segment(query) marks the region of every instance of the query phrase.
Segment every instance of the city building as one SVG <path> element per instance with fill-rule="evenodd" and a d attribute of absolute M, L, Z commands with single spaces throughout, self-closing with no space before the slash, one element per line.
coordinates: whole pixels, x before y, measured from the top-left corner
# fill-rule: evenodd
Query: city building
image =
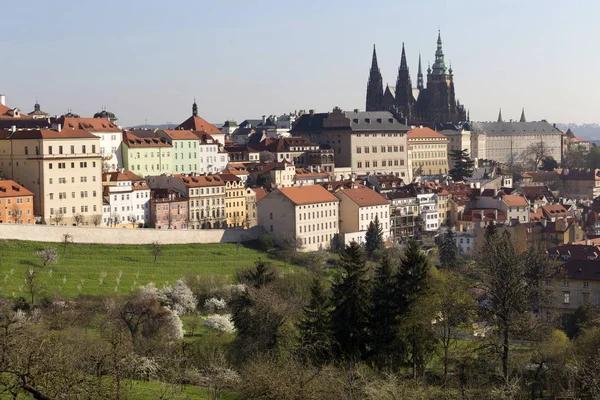
<path fill-rule="evenodd" d="M 427 175 L 446 175 L 448 172 L 448 137 L 429 128 L 423 127 L 418 127 L 410 130 L 407 135 L 408 139 L 409 153 L 410 162 L 412 167 L 412 177 Z"/>
<path fill-rule="evenodd" d="M 252 228 L 258 224 L 257 213 L 257 193 L 255 189 L 249 188 L 245 188 L 245 195 L 246 211 L 246 215 L 245 228 Z"/>
<path fill-rule="evenodd" d="M 419 208 L 416 195 L 405 192 L 392 192 L 385 195 L 390 203 L 390 221 L 391 233 L 394 243 L 404 242 L 410 238 L 416 238 L 420 236 L 420 232 L 418 232 L 418 226 Z"/>
<path fill-rule="evenodd" d="M 150 220 L 156 229 L 187 229 L 189 217 L 188 210 L 188 199 L 181 192 L 170 189 L 152 189 L 151 193 L 150 212 Z"/>
<path fill-rule="evenodd" d="M 365 236 L 370 223 L 378 219 L 383 233 L 383 237 L 384 241 L 390 240 L 390 208 L 388 200 L 380 194 L 369 188 L 364 187 L 362 188 L 338 190 L 334 195 L 340 200 L 339 207 L 340 212 L 339 223 L 339 231 L 341 238 L 340 242 L 346 245 L 353 241 L 364 244 L 366 240 Z"/>
<path fill-rule="evenodd" d="M 25 224 L 30 225 L 35 223 L 33 204 L 33 193 L 12 180 L 0 180 L 0 224 Z"/>
<path fill-rule="evenodd" d="M 17 182 L 33 193 L 34 214 L 39 223 L 54 224 L 74 224 L 76 215 L 85 225 L 91 222 L 92 217 L 102 213 L 102 185 L 101 178 L 102 158 L 100 152 L 100 139 L 89 132 L 78 129 L 65 128 L 56 130 L 43 129 L 39 130 L 18 130 L 0 131 L 0 170 L 2 175 Z"/>
<path fill-rule="evenodd" d="M 304 114 L 298 119 L 291 132 L 295 136 L 302 136 L 311 142 L 333 150 L 336 176 L 338 168 L 349 168 L 352 174 L 392 173 L 403 178 L 410 180 L 410 172 L 408 163 L 407 133 L 409 128 L 395 119 L 391 113 L 386 111 L 372 112 L 360 112 L 356 110 L 347 113 L 336 107 L 331 113 L 315 113 L 311 110 L 308 114 Z"/>
<path fill-rule="evenodd" d="M 562 186 L 561 195 L 566 198 L 583 200 L 587 199 L 591 200 L 600 196 L 600 169 L 578 169 L 564 169 L 560 170 L 556 170 L 559 174 L 560 181 L 562 181 Z"/>
<path fill-rule="evenodd" d="M 102 177 L 103 193 L 103 198 L 108 207 L 103 207 L 103 213 L 102 220 L 105 225 L 116 226 L 127 226 L 136 227 L 140 224 L 145 224 L 150 222 L 150 189 L 144 178 L 129 171 L 122 170 L 117 172 L 103 173 Z"/>
<path fill-rule="evenodd" d="M 297 250 L 306 251 L 315 251 L 329 248 L 335 245 L 338 232 L 338 198 L 319 185 L 312 186 L 290 187 L 277 188 L 257 202 L 258 214 L 258 222 L 268 234 L 273 235 L 275 242 L 285 247 L 292 247 Z"/>
<path fill-rule="evenodd" d="M 421 55 L 419 54 L 417 81 L 416 88 L 413 88 L 403 42 L 401 59 L 395 87 L 388 87 L 384 93 L 381 74 L 378 66 L 375 48 L 373 50 L 372 62 L 367 86 L 366 111 L 391 111 L 399 119 L 409 124 L 439 123 L 444 124 L 450 122 L 455 123 L 468 121 L 467 113 L 465 109 L 456 98 L 453 77 L 452 67 L 446 67 L 442 45 L 441 35 L 438 31 L 437 46 L 434 65 L 427 68 L 427 85 L 425 86 L 421 62 Z"/>
<path fill-rule="evenodd" d="M 225 143 L 225 134 L 214 125 L 208 122 L 202 118 L 198 116 L 198 107 L 195 100 L 192 106 L 192 115 L 174 129 L 179 130 L 183 130 L 199 132 L 201 133 L 210 135 L 214 140 L 222 145 L 226 144 Z"/>
<path fill-rule="evenodd" d="M 166 138 L 162 137 L 141 137 L 136 135 L 136 131 L 123 131 L 122 149 L 123 169 L 131 171 L 142 177 L 149 175 L 164 174 L 172 174 L 172 146 Z M 141 134 L 149 133 L 151 131 L 146 131 Z"/>
<path fill-rule="evenodd" d="M 225 210 L 227 227 L 231 228 L 242 227 L 246 227 L 246 194 L 244 182 L 237 175 L 224 173 L 219 175 L 221 179 L 225 182 Z"/>

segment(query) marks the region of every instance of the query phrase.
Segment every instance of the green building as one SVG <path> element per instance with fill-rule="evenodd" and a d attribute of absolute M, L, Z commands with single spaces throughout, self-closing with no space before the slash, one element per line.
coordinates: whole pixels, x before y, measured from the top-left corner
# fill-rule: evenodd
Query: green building
<path fill-rule="evenodd" d="M 158 135 L 152 131 L 124 131 L 123 136 L 122 149 L 123 165 L 124 169 L 132 172 L 142 177 L 150 175 L 173 174 L 173 147 L 168 139 Z"/>

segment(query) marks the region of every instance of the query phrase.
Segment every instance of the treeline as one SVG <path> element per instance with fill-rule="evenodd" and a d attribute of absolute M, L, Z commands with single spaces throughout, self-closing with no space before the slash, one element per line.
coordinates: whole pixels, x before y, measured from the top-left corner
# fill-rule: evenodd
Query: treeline
<path fill-rule="evenodd" d="M 440 250 L 442 268 L 434 267 L 431 256 L 412 241 L 403 248 L 382 249 L 376 225 L 370 231 L 368 247 L 352 243 L 339 254 L 309 258 L 311 266 L 282 270 L 261 259 L 251 268 L 238 273 L 233 284 L 222 276 L 191 275 L 161 289 L 149 284 L 127 296 L 41 299 L 34 308 L 24 299 L 0 301 L 0 396 L 17 398 L 25 394 L 37 399 L 74 398 L 122 399 L 132 394 L 132 382 L 160 382 L 155 398 L 186 398 L 180 388 L 189 385 L 206 387 L 209 398 L 278 399 L 592 399 L 600 397 L 600 322 L 595 309 L 581 309 L 564 324 L 561 319 L 547 319 L 544 311 L 555 301 L 546 281 L 561 276 L 560 266 L 550 261 L 541 247 L 517 244 L 509 234 L 489 227 L 473 261 L 462 260 L 448 239 Z"/>

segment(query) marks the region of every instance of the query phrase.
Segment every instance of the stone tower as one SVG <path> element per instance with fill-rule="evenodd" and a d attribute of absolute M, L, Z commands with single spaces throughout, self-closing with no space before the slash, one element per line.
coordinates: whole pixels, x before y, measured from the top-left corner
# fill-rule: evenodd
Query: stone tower
<path fill-rule="evenodd" d="M 414 100 L 412 89 L 412 84 L 407 64 L 404 43 L 402 45 L 401 63 L 398 72 L 395 91 L 395 110 L 401 117 L 405 118 L 409 121 L 412 121 L 413 116 Z"/>
<path fill-rule="evenodd" d="M 378 66 L 375 46 L 374 44 L 373 51 L 372 62 L 367 86 L 366 103 L 366 111 L 379 111 L 381 107 L 381 103 L 383 96 L 383 82 L 381 73 Z"/>

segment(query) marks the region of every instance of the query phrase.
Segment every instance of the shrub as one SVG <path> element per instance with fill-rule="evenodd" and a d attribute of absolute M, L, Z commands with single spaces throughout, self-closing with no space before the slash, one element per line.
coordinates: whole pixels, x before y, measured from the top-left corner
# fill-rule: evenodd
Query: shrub
<path fill-rule="evenodd" d="M 264 235 L 260 235 L 258 240 L 260 249 L 264 251 L 268 251 L 274 247 L 274 240 L 272 235 L 266 234 L 262 234 Z"/>

